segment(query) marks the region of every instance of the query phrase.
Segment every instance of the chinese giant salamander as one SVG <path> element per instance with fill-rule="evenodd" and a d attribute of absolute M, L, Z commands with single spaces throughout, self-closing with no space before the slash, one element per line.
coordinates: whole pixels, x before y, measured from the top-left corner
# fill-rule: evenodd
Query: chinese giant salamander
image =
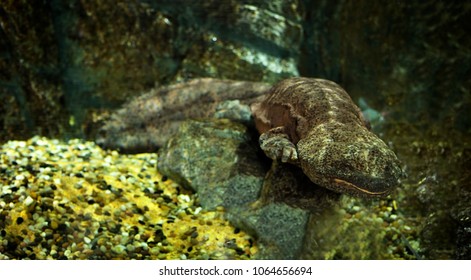
<path fill-rule="evenodd" d="M 369 130 L 359 108 L 354 104 L 349 96 L 339 85 L 327 80 L 306 78 L 289 78 L 272 87 L 264 83 L 233 81 L 203 78 L 158 89 L 135 99 L 113 114 L 101 129 L 97 143 L 106 148 L 119 149 L 126 152 L 151 152 L 166 142 L 176 130 L 180 122 L 187 118 L 213 117 L 218 105 L 228 100 L 238 100 L 245 108 L 249 105 L 260 135 L 260 144 L 266 155 L 274 160 L 291 163 L 299 166 L 312 182 L 332 190 L 356 196 L 385 196 L 396 186 L 402 173 L 395 155 L 384 142 Z"/>
<path fill-rule="evenodd" d="M 402 172 L 397 157 L 382 140 L 369 130 L 360 110 L 353 102 L 348 94 L 337 84 L 329 80 L 306 78 L 290 78 L 280 82 L 269 90 L 264 101 L 254 103 L 251 107 L 260 136 L 260 144 L 266 155 L 272 159 L 299 165 L 312 182 L 332 190 L 357 196 L 385 196 L 397 185 Z"/>

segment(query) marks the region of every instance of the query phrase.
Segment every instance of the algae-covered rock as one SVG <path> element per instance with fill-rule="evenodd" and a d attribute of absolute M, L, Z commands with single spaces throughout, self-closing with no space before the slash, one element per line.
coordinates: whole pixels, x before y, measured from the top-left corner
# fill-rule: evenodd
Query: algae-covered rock
<path fill-rule="evenodd" d="M 306 225 L 310 212 L 296 207 L 296 201 L 303 198 L 291 193 L 289 187 L 287 196 L 289 200 L 287 204 L 281 190 L 269 186 L 270 190 L 265 192 L 261 198 L 262 187 L 267 169 L 267 165 L 255 141 L 252 141 L 248 130 L 242 125 L 222 119 L 209 121 L 186 121 L 181 125 L 179 130 L 160 151 L 158 167 L 161 172 L 185 186 L 189 187 L 197 192 L 201 205 L 207 209 L 214 209 L 219 206 L 223 206 L 226 210 L 226 217 L 236 226 L 255 235 L 260 245 L 259 251 L 255 257 L 261 259 L 289 259 L 298 258 L 302 247 Z M 294 184 L 293 188 L 297 189 L 296 182 L 280 181 Z M 271 176 L 272 180 L 276 181 L 281 178 Z"/>
<path fill-rule="evenodd" d="M 302 23 L 303 7 L 298 0 L 261 2 L 257 1 L 214 0 L 206 1 L 128 1 L 123 5 L 112 2 L 80 1 L 43 1 L 35 2 L 21 0 L 2 3 L 0 7 L 0 56 L 5 59 L 0 60 L 0 96 L 5 103 L 0 104 L 2 133 L 0 139 L 25 138 L 38 134 L 57 137 L 63 135 L 80 137 L 94 132 L 94 125 L 111 108 L 115 108 L 128 99 L 156 86 L 193 77 L 213 77 L 272 82 L 280 78 L 299 75 L 296 65 L 303 34 Z"/>
<path fill-rule="evenodd" d="M 213 209 L 220 205 L 226 208 L 239 206 L 256 200 L 259 196 L 266 170 L 262 160 L 258 157 L 259 153 L 256 143 L 251 138 L 245 126 L 226 120 L 216 120 L 212 121 L 189 121 L 182 123 L 178 132 L 159 152 L 158 169 L 183 185 L 191 188 L 199 194 L 201 205 L 207 209 Z"/>
<path fill-rule="evenodd" d="M 254 236 L 257 236 L 259 243 L 258 252 L 254 257 L 258 259 L 298 259 L 303 248 L 303 243 L 305 236 L 306 229 L 310 214 L 308 211 L 293 207 L 283 203 L 272 203 L 253 207 L 249 206 L 230 210 L 227 215 L 228 219 L 236 226 L 247 231 Z"/>

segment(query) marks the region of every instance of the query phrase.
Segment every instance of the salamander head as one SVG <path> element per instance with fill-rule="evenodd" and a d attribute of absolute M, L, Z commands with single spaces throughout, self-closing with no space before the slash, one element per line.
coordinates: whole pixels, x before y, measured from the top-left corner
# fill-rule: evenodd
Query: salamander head
<path fill-rule="evenodd" d="M 403 174 L 396 156 L 383 141 L 370 132 L 365 130 L 366 136 L 362 138 L 350 138 L 348 142 L 333 142 L 323 146 L 317 143 L 316 139 L 304 139 L 298 142 L 298 149 L 301 167 L 306 175 L 315 183 L 337 192 L 344 193 L 359 197 L 383 197 L 389 194 L 399 183 L 399 179 Z"/>

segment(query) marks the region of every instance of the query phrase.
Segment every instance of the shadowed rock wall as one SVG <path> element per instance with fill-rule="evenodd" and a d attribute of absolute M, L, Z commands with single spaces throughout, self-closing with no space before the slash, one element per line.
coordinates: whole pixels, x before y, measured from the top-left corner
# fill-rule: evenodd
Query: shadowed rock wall
<path fill-rule="evenodd" d="M 157 85 L 200 76 L 273 82 L 284 77 L 298 75 L 324 77 L 341 83 L 354 98 L 367 97 L 369 105 L 388 114 L 400 113 L 401 117 L 414 122 L 452 122 L 456 127 L 464 131 L 471 123 L 466 109 L 470 102 L 470 38 L 466 35 L 471 3 L 390 1 L 271 1 L 212 1 L 196 2 L 163 0 L 159 1 L 141 1 L 133 0 L 109 3 L 81 0 L 76 0 L 63 4 L 61 0 L 32 3 L 25 1 L 6 2 L 0 5 L 1 36 L 0 91 L 6 102 L 1 104 L 3 132 L 2 139 L 16 138 L 39 133 L 56 137 L 69 131 L 76 136 L 83 135 L 83 124 L 98 119 L 95 109 L 116 107 L 129 97 L 137 95 Z"/>

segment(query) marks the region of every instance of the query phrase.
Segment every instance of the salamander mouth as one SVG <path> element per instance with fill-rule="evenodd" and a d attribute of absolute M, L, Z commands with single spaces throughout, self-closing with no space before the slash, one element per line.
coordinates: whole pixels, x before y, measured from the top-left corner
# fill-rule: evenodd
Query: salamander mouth
<path fill-rule="evenodd" d="M 359 186 L 355 184 L 341 179 L 335 178 L 333 180 L 336 186 L 337 186 L 342 189 L 343 189 L 352 194 L 362 194 L 365 196 L 384 196 L 388 194 L 389 193 L 388 189 L 384 190 L 376 191 L 369 190 L 365 188 Z"/>

